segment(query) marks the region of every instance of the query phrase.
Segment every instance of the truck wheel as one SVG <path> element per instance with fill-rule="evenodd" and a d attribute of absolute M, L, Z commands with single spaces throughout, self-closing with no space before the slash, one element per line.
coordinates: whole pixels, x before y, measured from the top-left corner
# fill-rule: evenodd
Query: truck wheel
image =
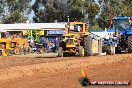
<path fill-rule="evenodd" d="M 21 55 L 22 53 L 22 48 L 18 47 L 15 47 L 14 50 L 13 50 L 15 55 Z"/>
<path fill-rule="evenodd" d="M 127 40 L 128 42 L 128 52 L 131 53 L 132 53 L 132 36 L 128 36 Z"/>
<path fill-rule="evenodd" d="M 61 57 L 63 56 L 63 49 L 64 48 L 60 47 L 58 49 L 58 56 Z"/>
<path fill-rule="evenodd" d="M 86 36 L 85 38 L 84 36 L 84 55 L 87 56 L 91 56 L 92 54 L 92 40 L 90 36 Z"/>
<path fill-rule="evenodd" d="M 81 46 L 79 46 L 78 50 L 79 48 L 79 56 L 83 57 L 84 55 L 84 48 Z"/>

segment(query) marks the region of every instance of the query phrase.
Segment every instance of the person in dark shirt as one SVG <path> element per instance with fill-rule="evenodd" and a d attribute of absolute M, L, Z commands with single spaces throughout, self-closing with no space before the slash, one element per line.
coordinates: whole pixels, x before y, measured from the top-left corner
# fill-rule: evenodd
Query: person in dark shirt
<path fill-rule="evenodd" d="M 59 46 L 59 41 L 57 37 L 55 40 L 55 45 L 57 51 Z"/>

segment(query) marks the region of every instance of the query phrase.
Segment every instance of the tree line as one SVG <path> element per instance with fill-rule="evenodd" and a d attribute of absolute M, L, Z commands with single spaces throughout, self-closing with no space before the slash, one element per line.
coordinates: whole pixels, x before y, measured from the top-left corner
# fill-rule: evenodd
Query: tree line
<path fill-rule="evenodd" d="M 0 3 L 0 17 L 1 23 L 15 23 L 26 22 L 28 19 L 28 14 L 32 14 L 31 13 L 32 10 L 34 13 L 33 22 L 38 23 L 47 22 L 45 23 L 57 21 L 60 22 L 67 22 L 69 17 L 70 21 L 76 21 L 74 20 L 86 22 L 88 21 L 92 24 L 90 25 L 99 25 L 100 28 L 102 28 L 107 25 L 107 20 L 111 17 L 117 16 L 119 15 L 132 16 L 132 9 L 131 4 L 132 6 L 132 1 L 130 0 L 90 0 L 35 0 L 35 3 L 32 5 L 30 4 L 32 0 L 1 0 Z"/>

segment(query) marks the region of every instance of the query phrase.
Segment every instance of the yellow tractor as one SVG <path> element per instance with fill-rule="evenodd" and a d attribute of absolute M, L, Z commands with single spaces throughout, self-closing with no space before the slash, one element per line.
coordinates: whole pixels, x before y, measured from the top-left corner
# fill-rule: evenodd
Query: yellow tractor
<path fill-rule="evenodd" d="M 11 42 L 11 38 L 0 38 L 0 56 L 8 56 L 13 54 L 11 47 L 10 48 Z"/>
<path fill-rule="evenodd" d="M 21 55 L 23 52 L 25 55 L 28 50 L 28 40 L 24 38 L 15 37 L 11 37 L 5 38 L 7 37 L 3 38 L 0 38 L 0 55 L 5 56 L 13 55 L 13 54 L 17 55 Z"/>
<path fill-rule="evenodd" d="M 86 23 L 80 22 L 69 22 L 66 26 L 65 30 L 65 34 L 63 34 L 63 40 L 60 44 L 60 46 L 58 50 L 58 55 L 60 56 L 64 55 L 63 56 L 75 55 L 82 56 L 87 56 L 92 54 L 92 49 L 91 42 L 92 40 L 89 35 L 88 29 L 88 25 Z"/>

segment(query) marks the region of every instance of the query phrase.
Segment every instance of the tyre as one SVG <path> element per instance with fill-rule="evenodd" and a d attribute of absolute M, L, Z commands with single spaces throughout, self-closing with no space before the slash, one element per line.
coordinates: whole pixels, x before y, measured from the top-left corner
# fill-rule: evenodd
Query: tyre
<path fill-rule="evenodd" d="M 23 48 L 23 54 L 26 55 L 27 53 L 27 49 L 25 48 Z"/>
<path fill-rule="evenodd" d="M 2 52 L 2 56 L 6 57 L 7 55 L 8 57 L 8 52 L 5 48 Z"/>
<path fill-rule="evenodd" d="M 15 47 L 14 50 L 13 50 L 15 55 L 21 55 L 22 53 L 22 48 L 18 47 Z"/>
<path fill-rule="evenodd" d="M 90 36 L 86 36 L 85 38 L 84 36 L 84 55 L 87 56 L 91 56 L 93 54 L 92 51 L 92 38 Z"/>
<path fill-rule="evenodd" d="M 12 56 L 13 55 L 13 51 L 8 49 L 7 48 L 8 56 Z"/>
<path fill-rule="evenodd" d="M 58 56 L 61 57 L 63 56 L 63 49 L 64 48 L 60 47 L 58 49 Z"/>
<path fill-rule="evenodd" d="M 132 53 L 132 36 L 128 36 L 127 40 L 128 44 L 128 52 L 131 53 Z"/>
<path fill-rule="evenodd" d="M 119 45 L 115 48 L 115 53 L 117 54 L 121 54 L 121 49 Z"/>
<path fill-rule="evenodd" d="M 84 48 L 81 46 L 80 45 L 78 49 L 79 51 L 79 56 L 83 57 L 84 55 Z"/>

